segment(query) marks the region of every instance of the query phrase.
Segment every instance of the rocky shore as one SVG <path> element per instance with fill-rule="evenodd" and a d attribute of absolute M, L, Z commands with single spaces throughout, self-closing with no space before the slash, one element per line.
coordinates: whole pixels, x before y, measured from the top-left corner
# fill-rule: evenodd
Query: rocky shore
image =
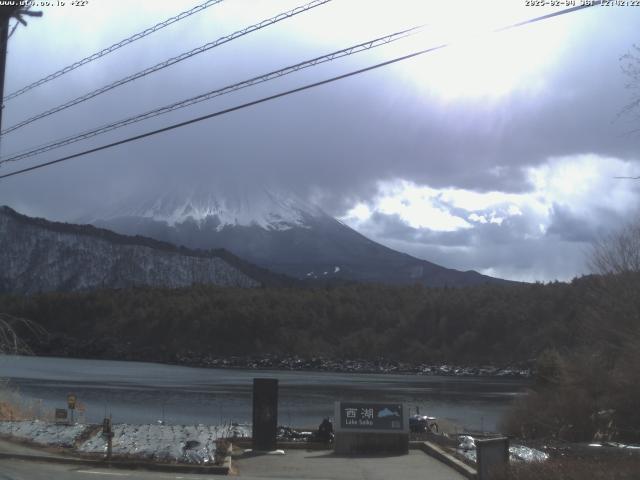
<path fill-rule="evenodd" d="M 245 369 L 318 371 L 344 373 L 407 374 L 470 377 L 496 377 L 529 378 L 532 374 L 531 368 L 525 365 L 493 366 L 494 365 L 467 366 L 451 364 L 415 364 L 384 359 L 373 360 L 359 359 L 332 359 L 321 357 L 303 358 L 296 356 L 280 356 L 274 355 L 218 357 L 207 355 L 199 355 L 193 352 L 187 352 L 176 355 L 176 364 L 183 365 L 214 368 L 240 368 Z"/>
<path fill-rule="evenodd" d="M 186 349 L 175 353 L 161 344 L 154 347 L 137 347 L 128 342 L 106 336 L 84 340 L 54 333 L 32 345 L 35 355 L 77 358 L 132 361 L 140 361 L 209 368 L 231 368 L 265 370 L 293 370 L 344 373 L 406 374 L 469 377 L 494 377 L 527 378 L 532 376 L 532 362 L 524 362 L 505 365 L 479 364 L 473 365 L 453 363 L 414 363 L 390 360 L 386 358 L 368 359 L 357 359 L 335 358 L 317 356 L 306 358 L 291 355 L 261 354 L 238 356 L 223 356 Z"/>

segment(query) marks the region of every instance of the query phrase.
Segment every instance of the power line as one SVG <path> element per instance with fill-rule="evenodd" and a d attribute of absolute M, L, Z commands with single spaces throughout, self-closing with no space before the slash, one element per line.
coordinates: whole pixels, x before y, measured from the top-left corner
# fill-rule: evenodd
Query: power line
<path fill-rule="evenodd" d="M 446 48 L 451 43 L 443 43 L 436 46 L 421 50 L 353 71 L 272 95 L 185 121 L 173 124 L 168 126 L 80 152 L 5 174 L 0 176 L 0 180 L 9 177 L 21 174 L 89 154 L 97 152 L 152 136 L 226 114 L 273 100 L 292 94 L 297 93 L 344 79 L 363 73 Z M 578 6 L 515 23 L 493 30 L 493 32 L 500 32 L 545 20 L 554 17 L 571 13 L 597 5 L 597 3 Z"/>
<path fill-rule="evenodd" d="M 333 0 L 314 0 L 309 3 L 298 7 L 237 31 L 227 36 L 221 37 L 214 41 L 203 45 L 192 50 L 168 59 L 153 66 L 121 79 L 48 110 L 18 123 L 0 132 L 0 136 L 5 135 L 29 124 L 83 102 L 123 85 L 178 63 L 199 54 L 266 27 L 332 1 Z"/>
<path fill-rule="evenodd" d="M 209 0 L 188 10 L 180 13 L 142 31 L 128 37 L 114 44 L 73 63 L 28 85 L 4 97 L 3 101 L 6 102 L 42 85 L 106 55 L 127 45 L 143 38 L 164 28 L 221 2 L 224 0 Z"/>
<path fill-rule="evenodd" d="M 45 144 L 24 152 L 15 154 L 0 160 L 0 164 L 17 161 L 30 157 L 111 131 L 129 125 L 205 101 L 284 76 L 311 67 L 391 43 L 418 33 L 423 30 L 424 26 L 419 26 L 405 30 L 371 40 L 277 70 L 217 89 L 134 116 L 89 130 L 82 133 Z"/>

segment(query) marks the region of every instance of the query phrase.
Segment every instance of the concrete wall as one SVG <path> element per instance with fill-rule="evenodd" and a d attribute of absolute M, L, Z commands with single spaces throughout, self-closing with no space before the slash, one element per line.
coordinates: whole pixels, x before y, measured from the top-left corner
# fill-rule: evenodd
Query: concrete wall
<path fill-rule="evenodd" d="M 408 434 L 404 433 L 371 433 L 349 432 L 344 431 L 335 433 L 334 447 L 335 453 L 347 455 L 354 454 L 374 454 L 378 453 L 395 454 L 407 454 L 409 449 L 409 441 Z"/>

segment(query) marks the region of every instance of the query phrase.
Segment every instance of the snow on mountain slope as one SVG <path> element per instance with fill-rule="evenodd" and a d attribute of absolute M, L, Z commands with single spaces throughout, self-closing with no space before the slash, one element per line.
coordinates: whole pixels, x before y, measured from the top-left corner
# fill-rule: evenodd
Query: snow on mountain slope
<path fill-rule="evenodd" d="M 89 226 L 60 223 L 24 216 L 7 207 L 0 207 L 0 292 L 21 293 L 31 293 L 51 291 L 72 291 L 99 288 L 126 288 L 136 286 L 147 286 L 176 288 L 198 284 L 208 284 L 233 287 L 256 287 L 261 285 L 261 281 L 249 275 L 256 270 L 247 269 L 243 262 L 231 258 L 228 252 L 193 252 L 153 240 L 136 237 L 127 237 Z"/>
<path fill-rule="evenodd" d="M 268 230 L 286 230 L 296 227 L 307 228 L 306 219 L 327 216 L 322 210 L 293 195 L 263 188 L 255 190 L 233 191 L 224 195 L 202 188 L 182 192 L 178 191 L 166 192 L 159 196 L 145 199 L 135 198 L 123 200 L 117 205 L 108 207 L 98 214 L 85 219 L 93 223 L 97 221 L 107 221 L 118 218 L 141 218 L 165 223 L 171 227 L 189 220 L 199 225 L 211 219 L 217 219 L 216 231 L 220 231 L 226 227 L 255 226 Z"/>

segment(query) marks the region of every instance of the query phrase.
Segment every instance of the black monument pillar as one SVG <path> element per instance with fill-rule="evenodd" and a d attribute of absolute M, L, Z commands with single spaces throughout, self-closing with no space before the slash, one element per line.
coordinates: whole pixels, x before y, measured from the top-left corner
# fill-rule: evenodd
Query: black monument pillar
<path fill-rule="evenodd" d="M 276 449 L 277 422 L 278 404 L 278 379 L 263 378 L 263 379 L 253 379 L 253 430 L 252 437 L 254 450 L 271 451 Z"/>

